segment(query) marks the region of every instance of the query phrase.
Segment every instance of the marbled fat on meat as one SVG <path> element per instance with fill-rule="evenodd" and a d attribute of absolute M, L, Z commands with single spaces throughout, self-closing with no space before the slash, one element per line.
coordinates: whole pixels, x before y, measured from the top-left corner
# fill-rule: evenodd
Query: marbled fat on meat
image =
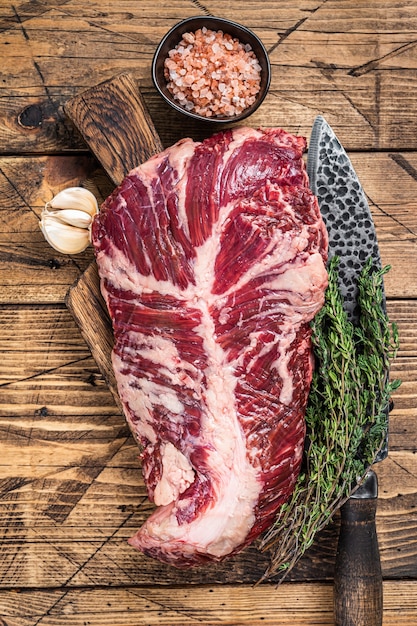
<path fill-rule="evenodd" d="M 185 138 L 132 171 L 102 206 L 91 230 L 103 292 L 113 324 L 114 336 L 113 365 L 127 420 L 141 448 L 143 471 L 150 498 L 158 507 L 129 542 L 146 554 L 180 567 L 221 560 L 246 546 L 271 524 L 278 510 L 291 494 L 299 471 L 305 435 L 304 415 L 312 374 L 312 358 L 309 322 L 323 304 L 326 285 L 327 235 L 315 198 L 310 191 L 302 157 L 307 142 L 280 129 L 239 128 L 219 133 L 200 143 Z"/>

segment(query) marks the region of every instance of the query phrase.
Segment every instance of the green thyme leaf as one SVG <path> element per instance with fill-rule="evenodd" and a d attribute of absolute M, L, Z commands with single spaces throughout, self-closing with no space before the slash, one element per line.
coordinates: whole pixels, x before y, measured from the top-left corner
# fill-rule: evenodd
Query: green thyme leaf
<path fill-rule="evenodd" d="M 338 258 L 334 257 L 328 265 L 329 282 L 323 307 L 312 322 L 312 340 L 316 364 L 313 376 L 306 414 L 307 434 L 305 456 L 305 470 L 300 474 L 291 498 L 281 509 L 275 523 L 261 540 L 260 549 L 271 553 L 270 564 L 262 579 L 279 574 L 280 580 L 284 578 L 314 541 L 316 534 L 328 524 L 335 512 L 359 485 L 380 449 L 384 446 L 387 435 L 387 416 L 391 394 L 401 385 L 399 380 L 389 381 L 390 362 L 395 358 L 399 346 L 397 325 L 390 323 L 386 313 L 383 290 L 383 277 L 390 267 L 375 271 L 370 258 L 364 267 L 358 280 L 359 323 L 354 326 L 347 318 L 338 284 Z"/>

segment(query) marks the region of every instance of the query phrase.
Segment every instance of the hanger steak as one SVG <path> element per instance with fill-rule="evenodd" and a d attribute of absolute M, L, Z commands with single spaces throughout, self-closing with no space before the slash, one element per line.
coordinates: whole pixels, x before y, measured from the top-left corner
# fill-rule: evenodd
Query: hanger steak
<path fill-rule="evenodd" d="M 103 205 L 93 224 L 92 236 L 104 297 L 112 320 L 114 335 L 113 366 L 126 418 L 140 446 L 144 477 L 150 498 L 157 508 L 129 542 L 147 555 L 181 568 L 226 558 L 249 544 L 274 521 L 278 508 L 289 498 L 300 470 L 305 436 L 304 416 L 312 375 L 311 320 L 323 304 L 326 285 L 327 234 L 315 196 L 311 193 L 303 160 L 307 141 L 277 128 L 258 130 L 243 127 L 218 133 L 200 143 L 185 138 L 131 171 Z"/>

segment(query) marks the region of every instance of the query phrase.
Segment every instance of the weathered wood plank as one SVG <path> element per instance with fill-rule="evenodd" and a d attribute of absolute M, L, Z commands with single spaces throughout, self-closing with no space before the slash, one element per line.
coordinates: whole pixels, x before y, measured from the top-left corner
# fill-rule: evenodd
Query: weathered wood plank
<path fill-rule="evenodd" d="M 118 406 L 122 409 L 117 390 L 117 383 L 111 361 L 111 355 L 113 348 L 114 340 L 111 321 L 103 298 L 100 289 L 100 284 L 97 265 L 93 262 L 79 280 L 68 292 L 66 299 L 67 306 L 79 326 L 81 333 L 90 349 L 99 370 L 106 381 Z M 93 318 L 95 323 L 90 323 Z"/>
<path fill-rule="evenodd" d="M 67 157 L 4 158 L 0 160 L 0 302 L 7 303 L 26 302 L 63 302 L 69 286 L 74 283 L 93 260 L 93 253 L 91 248 L 76 256 L 61 255 L 47 244 L 39 228 L 40 213 L 45 203 L 63 188 L 82 185 L 89 187 L 100 202 L 109 194 L 114 187 L 92 157 L 79 155 Z"/>
<path fill-rule="evenodd" d="M 184 626 L 190 624 L 248 624 L 255 626 L 262 624 L 275 624 L 281 626 L 295 623 L 300 626 L 306 624 L 332 624 L 332 587 L 328 585 L 285 585 L 277 589 L 271 586 L 252 587 L 243 585 L 240 589 L 227 586 L 205 586 L 187 590 L 157 590 L 130 586 L 125 589 L 100 591 L 74 590 L 64 594 L 63 591 L 13 594 L 3 592 L 0 596 L 0 613 L 8 624 L 11 618 L 16 626 L 28 626 L 38 620 L 42 624 L 60 624 L 64 615 L 66 625 L 73 626 L 84 623 L 117 626 L 133 624 L 137 626 L 148 625 Z M 314 616 L 312 622 L 306 613 L 307 606 L 309 615 Z"/>
<path fill-rule="evenodd" d="M 69 312 L 62 306 L 35 305 L 16 308 L 11 305 L 0 307 L 0 325 L 1 329 L 0 346 L 0 384 L 1 388 L 0 417 L 19 416 L 23 418 L 38 415 L 46 417 L 49 413 L 60 416 L 95 415 L 110 415 L 118 412 L 107 386 L 87 346 L 82 339 L 78 327 Z M 416 406 L 417 388 L 415 384 L 417 367 L 416 361 L 417 323 L 409 320 L 415 306 L 413 301 L 388 301 L 388 312 L 391 318 L 398 322 L 401 345 L 399 355 L 392 368 L 392 375 L 403 380 L 402 386 L 396 393 L 394 415 L 396 419 L 412 417 Z M 401 449 L 413 449 L 414 442 L 402 428 L 398 433 L 392 433 L 392 444 Z"/>
<path fill-rule="evenodd" d="M 48 306 L 44 305 L 21 306 L 3 305 L 0 309 L 0 326 L 2 330 L 0 338 L 0 384 L 2 391 L 0 406 L 0 416 L 19 415 L 26 418 L 45 407 L 43 413 L 50 410 L 57 415 L 74 415 L 86 413 L 101 415 L 118 412 L 111 395 L 72 316 L 63 305 Z M 388 300 L 388 316 L 398 324 L 400 343 L 399 354 L 392 367 L 392 376 L 401 378 L 403 382 L 395 397 L 395 409 L 393 416 L 411 416 L 416 404 L 417 388 L 414 384 L 417 374 L 417 319 L 412 316 L 415 306 L 414 301 L 404 301 Z M 391 443 L 401 449 L 414 449 L 414 441 L 407 437 L 396 444 L 395 437 Z"/>
<path fill-rule="evenodd" d="M 402 378 L 391 417 L 389 458 L 377 466 L 380 490 L 377 521 L 384 577 L 384 626 L 410 626 L 416 624 L 417 572 L 417 430 L 415 419 L 417 399 L 416 320 L 417 274 L 415 258 L 417 159 L 417 45 L 417 6 L 415 0 L 384 2 L 373 0 L 318 0 L 246 2 L 214 0 L 210 2 L 127 0 L 105 4 L 93 1 L 33 2 L 0 0 L 0 304 L 0 586 L 0 622 L 12 626 L 57 625 L 82 626 L 217 624 L 244 625 L 332 624 L 332 577 L 338 522 L 337 516 L 292 574 L 293 584 L 250 586 L 263 571 L 264 558 L 254 546 L 226 565 L 183 574 L 147 559 L 126 544 L 150 510 L 140 472 L 139 453 L 104 379 L 63 301 L 69 288 L 94 259 L 91 250 L 71 258 L 57 254 L 43 240 L 37 224 L 42 205 L 63 187 L 86 182 L 103 198 L 113 186 L 95 162 L 80 135 L 64 113 L 63 104 L 82 90 L 124 71 L 130 71 L 139 85 L 164 146 L 188 135 L 200 140 L 212 132 L 210 128 L 186 122 L 162 103 L 150 80 L 150 61 L 160 37 L 179 19 L 204 12 L 239 20 L 259 33 L 270 53 L 273 75 L 271 91 L 260 110 L 247 122 L 251 125 L 282 126 L 291 132 L 308 135 L 316 113 L 324 114 L 349 151 L 368 195 L 378 231 L 383 261 L 393 266 L 386 279 L 389 315 L 399 323 L 401 349 L 391 373 Z M 304 584 L 309 579 L 329 584 Z"/>
<path fill-rule="evenodd" d="M 69 288 L 82 274 L 94 258 L 91 248 L 78 256 L 63 255 L 53 250 L 44 240 L 38 225 L 40 213 L 44 203 L 61 189 L 73 185 L 87 185 L 93 190 L 100 203 L 115 187 L 91 157 L 80 156 L 6 157 L 0 158 L 0 296 L 0 303 L 22 303 L 35 302 L 52 303 L 63 302 Z M 416 229 L 415 199 L 417 195 L 417 152 L 397 153 L 366 153 L 351 153 L 352 160 L 367 194 L 376 224 L 383 262 L 391 265 L 392 269 L 385 279 L 388 298 L 417 298 Z"/>
<path fill-rule="evenodd" d="M 85 443 L 76 441 L 42 444 L 36 438 L 36 425 L 33 446 L 22 455 L 19 448 L 9 447 L 9 453 L 21 454 L 22 459 L 11 472 L 1 471 L 0 531 L 2 550 L 0 565 L 0 586 L 6 588 L 98 585 L 113 586 L 136 584 L 166 585 L 171 584 L 193 585 L 205 582 L 254 583 L 261 577 L 268 563 L 267 556 L 259 553 L 254 546 L 225 563 L 183 572 L 163 565 L 138 553 L 126 543 L 153 510 L 146 498 L 138 467 L 133 467 L 137 453 L 135 447 L 117 429 L 114 424 L 114 440 L 106 441 L 103 436 L 104 431 L 111 435 L 111 425 L 102 430 L 102 438 L 96 442 L 97 424 Z M 417 499 L 416 462 L 414 453 L 392 452 L 387 460 L 378 466 L 380 485 L 377 522 L 383 572 L 385 578 L 416 578 L 417 529 L 416 506 Z M 338 523 L 337 516 L 290 576 L 292 580 L 332 580 Z M 65 449 L 66 459 L 61 458 Z"/>
<path fill-rule="evenodd" d="M 110 80 L 103 82 L 81 93 L 67 102 L 64 107 L 68 116 L 73 122 L 115 185 L 120 184 L 128 173 L 140 163 L 143 163 L 163 149 L 160 139 L 156 132 L 151 118 L 136 83 L 130 74 L 121 74 Z"/>
<path fill-rule="evenodd" d="M 185 17 L 204 12 L 236 18 L 259 35 L 270 53 L 273 69 L 271 91 L 260 110 L 249 120 L 251 125 L 280 125 L 294 132 L 307 133 L 316 114 L 323 112 L 349 149 L 404 149 L 415 145 L 417 118 L 409 112 L 416 111 L 417 97 L 415 69 L 417 65 L 415 3 L 342 2 L 334 0 L 325 2 L 280 3 L 279 10 L 273 0 L 243 6 L 235 0 L 226 5 L 218 1 L 210 3 L 210 8 L 190 3 L 170 5 L 166 1 L 157 5 L 129 2 L 104 9 L 96 0 L 88 8 L 79 2 L 69 0 L 62 6 L 41 5 L 29 8 L 26 3 L 4 4 L 0 21 L 0 43 L 4 57 L 0 128 L 1 148 L 9 153 L 70 150 L 81 147 L 80 139 L 63 115 L 62 106 L 70 96 L 124 71 L 130 71 L 143 87 L 145 98 L 163 143 L 168 145 L 187 133 L 199 138 L 208 131 L 205 127 L 186 123 L 184 118 L 168 110 L 157 96 L 150 77 L 151 58 L 159 40 L 174 23 Z"/>
<path fill-rule="evenodd" d="M 90 465 L 70 454 L 75 466 L 40 465 L 35 476 L 29 471 L 30 465 L 17 465 L 14 477 L 4 477 L 1 482 L 0 528 L 2 548 L 0 567 L 0 583 L 3 588 L 75 586 L 92 585 L 116 586 L 134 584 L 150 584 L 154 585 L 183 584 L 256 582 L 265 570 L 268 559 L 253 547 L 224 564 L 180 572 L 145 557 L 129 546 L 127 542 L 149 514 L 152 508 L 144 499 L 144 490 L 137 470 L 121 467 L 104 467 L 103 458 L 91 459 Z M 409 478 L 410 471 L 415 473 L 415 457 L 393 452 L 385 463 L 379 466 L 381 496 L 378 506 L 377 524 L 383 571 L 385 578 L 416 578 L 417 522 L 415 515 L 417 493 L 416 479 Z M 294 580 L 332 580 L 337 527 L 337 518 L 303 559 L 290 577 Z M 391 472 L 403 489 L 400 495 L 389 476 Z M 136 453 L 131 446 L 129 453 L 132 457 Z M 121 442 L 116 440 L 112 445 L 114 449 Z M 34 463 L 40 460 L 34 453 Z M 95 452 L 90 442 L 91 455 Z"/>
<path fill-rule="evenodd" d="M 0 416 L 27 415 L 46 417 L 49 412 L 59 415 L 94 414 L 108 415 L 117 412 L 113 399 L 91 356 L 90 352 L 80 336 L 79 329 L 66 309 L 61 306 L 51 307 L 40 306 L 34 307 L 25 307 L 17 310 L 12 305 L 0 308 L 0 323 L 2 331 L 0 341 L 0 384 L 2 391 L 0 409 Z"/>
<path fill-rule="evenodd" d="M 136 446 L 117 407 L 70 314 L 63 306 L 9 306 L 0 307 L 0 383 L 1 387 L 0 412 L 1 461 L 0 466 L 0 538 L 2 553 L 0 564 L 0 585 L 7 587 L 51 587 L 63 585 L 195 584 L 203 582 L 256 582 L 265 570 L 267 558 L 252 547 L 242 555 L 222 565 L 185 573 L 165 567 L 137 553 L 125 543 L 149 514 L 151 507 L 146 498 Z M 391 414 L 390 457 L 377 467 L 380 482 L 380 501 L 378 509 L 378 526 L 384 575 L 391 577 L 416 576 L 417 496 L 417 426 L 414 419 L 417 403 L 416 371 L 417 323 L 411 314 L 414 302 L 389 300 L 388 305 L 390 317 L 398 320 L 401 340 L 404 344 L 391 372 L 405 381 L 395 395 L 395 407 Z M 292 579 L 332 579 L 337 518 L 293 572 Z"/>
<path fill-rule="evenodd" d="M 243 585 L 238 588 L 226 585 L 216 586 L 207 585 L 185 589 L 168 589 L 128 586 L 122 589 L 81 589 L 41 591 L 0 591 L 0 614 L 6 624 L 17 626 L 32 626 L 36 623 L 45 626 L 61 626 L 65 619 L 66 626 L 79 626 L 86 623 L 92 626 L 176 626 L 195 625 L 260 626 L 264 625 L 285 626 L 295 625 L 302 626 L 325 626 L 334 624 L 332 612 L 333 600 L 333 589 L 331 584 L 300 583 L 296 584 L 284 584 L 277 588 L 271 584 L 254 587 Z M 384 581 L 384 626 L 415 626 L 415 617 L 417 610 L 417 583 L 413 581 Z"/>

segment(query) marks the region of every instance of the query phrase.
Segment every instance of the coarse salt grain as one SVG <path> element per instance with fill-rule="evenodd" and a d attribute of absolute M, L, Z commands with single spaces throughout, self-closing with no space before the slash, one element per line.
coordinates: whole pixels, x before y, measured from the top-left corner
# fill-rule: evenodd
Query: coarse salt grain
<path fill-rule="evenodd" d="M 164 65 L 164 74 L 167 81 L 167 87 L 173 96 L 187 111 L 191 111 L 205 117 L 222 116 L 232 117 L 239 114 L 254 103 L 260 89 L 261 67 L 249 44 L 242 45 L 239 40 L 220 30 L 215 32 L 204 27 L 193 33 L 185 33 L 177 46 L 169 52 Z"/>

